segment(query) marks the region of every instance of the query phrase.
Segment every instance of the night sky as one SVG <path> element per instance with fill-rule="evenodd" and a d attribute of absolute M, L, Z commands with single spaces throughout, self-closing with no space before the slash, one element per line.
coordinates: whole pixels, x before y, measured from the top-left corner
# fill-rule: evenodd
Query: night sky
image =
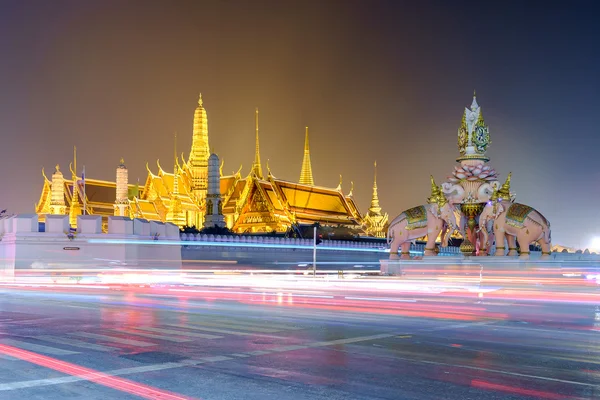
<path fill-rule="evenodd" d="M 504 180 L 510 170 L 517 201 L 537 207 L 552 223 L 553 243 L 585 248 L 600 231 L 600 136 L 598 130 L 600 51 L 600 31 L 594 2 L 500 1 L 255 1 L 45 1 L 0 1 L 0 162 L 2 194 L 0 207 L 15 213 L 31 213 L 42 189 L 42 166 L 49 178 L 57 162 L 66 173 L 76 144 L 79 165 L 85 164 L 88 177 L 113 180 L 120 157 L 125 157 L 131 182 L 145 182 L 147 161 L 155 172 L 157 158 L 166 170 L 172 170 L 173 132 L 178 131 L 178 148 L 188 154 L 192 136 L 192 117 L 201 91 L 209 119 L 210 146 L 225 160 L 224 173 L 231 173 L 243 165 L 243 175 L 248 174 L 254 155 L 254 108 L 260 109 L 261 158 L 277 178 L 298 181 L 303 153 L 304 127 L 309 126 L 312 163 L 316 185 L 336 187 L 342 174 L 344 193 L 355 183 L 355 197 L 362 212 L 367 212 L 372 192 L 373 162 L 377 159 L 379 193 L 382 207 L 393 217 L 405 209 L 427 201 L 430 173 L 440 183 L 451 173 L 457 156 L 456 137 L 464 107 L 470 105 L 474 88 L 491 135 L 490 162 Z"/>

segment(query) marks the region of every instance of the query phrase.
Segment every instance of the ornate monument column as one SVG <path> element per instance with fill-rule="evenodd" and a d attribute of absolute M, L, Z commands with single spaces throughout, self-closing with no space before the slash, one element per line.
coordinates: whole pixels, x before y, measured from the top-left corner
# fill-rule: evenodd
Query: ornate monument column
<path fill-rule="evenodd" d="M 114 207 L 114 216 L 129 216 L 128 209 L 129 205 L 128 196 L 128 171 L 124 163 L 124 159 L 121 157 L 120 163 L 117 167 L 116 172 L 116 197 Z"/>
<path fill-rule="evenodd" d="M 461 164 L 455 167 L 452 175 L 448 177 L 448 182 L 442 184 L 442 189 L 449 202 L 455 206 L 461 213 L 460 231 L 464 239 L 460 250 L 466 255 L 475 255 L 478 250 L 488 250 L 478 245 L 478 219 L 486 203 L 490 200 L 494 190 L 498 187 L 497 174 L 495 170 L 488 165 L 489 158 L 485 154 L 491 142 L 488 127 L 485 123 L 480 106 L 478 104 L 474 93 L 471 106 L 465 108 L 458 132 L 458 147 L 460 155 L 456 161 Z"/>
<path fill-rule="evenodd" d="M 52 176 L 51 191 L 51 195 L 50 210 L 51 214 L 60 215 L 65 215 L 66 213 L 65 195 L 64 178 L 62 173 L 60 170 L 59 165 L 56 165 L 56 169 Z"/>
<path fill-rule="evenodd" d="M 222 201 L 220 191 L 220 170 L 219 159 L 216 154 L 211 154 L 208 161 L 208 188 L 206 198 L 206 212 L 204 224 L 205 228 L 217 227 L 221 228 L 225 228 L 225 219 L 222 213 Z"/>
<path fill-rule="evenodd" d="M 382 209 L 379 203 L 377 184 L 377 162 L 374 163 L 375 172 L 374 176 L 373 193 L 370 207 L 367 214 L 364 219 L 367 226 L 368 233 L 376 237 L 385 238 L 386 234 L 385 228 L 389 217 L 387 213 L 381 213 Z"/>

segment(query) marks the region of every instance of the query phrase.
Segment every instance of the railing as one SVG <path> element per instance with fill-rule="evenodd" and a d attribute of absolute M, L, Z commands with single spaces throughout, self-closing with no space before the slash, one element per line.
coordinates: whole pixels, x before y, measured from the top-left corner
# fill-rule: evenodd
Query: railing
<path fill-rule="evenodd" d="M 285 238 L 281 237 L 249 236 L 215 235 L 208 234 L 181 233 L 180 237 L 183 242 L 219 243 L 223 242 L 230 243 L 239 243 L 245 247 L 254 245 L 258 246 L 269 245 L 279 245 L 287 247 L 304 247 L 309 248 L 313 246 L 313 239 Z M 323 240 L 318 247 L 325 250 L 330 249 L 335 249 L 339 250 L 348 249 L 358 250 L 363 249 L 367 251 L 379 250 L 384 251 L 388 246 L 384 243 L 377 243 L 352 241 L 332 240 Z M 442 247 L 439 254 L 446 255 L 457 255 L 461 253 L 458 247 Z M 425 249 L 425 244 L 413 244 L 410 248 L 411 252 L 423 253 Z"/>

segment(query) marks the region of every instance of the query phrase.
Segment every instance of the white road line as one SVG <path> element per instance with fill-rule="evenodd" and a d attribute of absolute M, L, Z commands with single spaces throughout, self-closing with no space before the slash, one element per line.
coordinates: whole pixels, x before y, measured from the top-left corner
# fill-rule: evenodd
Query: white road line
<path fill-rule="evenodd" d="M 288 345 L 290 346 L 285 346 L 268 349 L 272 352 L 283 352 L 296 350 L 308 348 L 308 346 L 302 345 Z"/>
<path fill-rule="evenodd" d="M 110 329 L 113 331 L 125 334 L 130 335 L 145 337 L 163 340 L 178 343 L 189 342 L 193 340 L 180 337 L 168 336 L 161 335 L 142 332 L 137 331 L 132 329 Z"/>
<path fill-rule="evenodd" d="M 309 343 L 304 346 L 308 347 L 322 347 L 343 344 L 355 343 L 364 341 L 368 341 L 392 337 L 400 334 L 396 332 L 394 333 L 389 333 L 372 335 L 352 338 L 341 339 L 329 341 L 319 342 L 315 342 Z"/>
<path fill-rule="evenodd" d="M 232 357 L 224 356 L 209 356 L 205 357 L 202 357 L 198 359 L 199 361 L 206 362 L 215 362 L 231 360 L 233 359 Z"/>
<path fill-rule="evenodd" d="M 97 334 L 85 332 L 75 332 L 70 334 L 73 335 L 84 337 L 92 338 L 105 341 L 118 343 L 136 346 L 143 347 L 156 346 L 156 344 L 152 343 L 135 340 L 131 339 L 127 339 L 106 335 Z"/>
<path fill-rule="evenodd" d="M 212 319 L 209 321 L 212 323 L 234 324 L 244 326 L 255 327 L 259 327 L 263 328 L 266 326 L 273 329 L 290 330 L 299 330 L 304 328 L 288 325 L 277 323 L 273 323 L 269 321 L 264 321 L 264 323 L 257 322 L 253 322 L 234 320 Z M 197 322 L 202 322 L 201 320 Z"/>
<path fill-rule="evenodd" d="M 187 328 L 190 329 L 205 331 L 225 334 L 243 336 L 257 336 L 274 338 L 279 339 L 286 339 L 286 337 L 281 336 L 277 336 L 259 333 L 253 333 L 237 331 L 234 331 L 226 329 L 212 328 L 206 327 L 198 323 L 189 323 Z"/>
<path fill-rule="evenodd" d="M 84 348 L 100 351 L 113 351 L 116 349 L 110 347 L 97 344 L 94 344 L 82 341 L 76 339 L 60 337 L 56 337 L 48 335 L 43 335 L 39 336 L 34 336 L 33 338 L 44 341 Z"/>
<path fill-rule="evenodd" d="M 1 338 L 0 342 L 4 344 L 32 351 L 55 355 L 66 355 L 79 354 L 79 352 L 66 350 L 37 344 L 5 338 Z"/>
<path fill-rule="evenodd" d="M 136 329 L 147 331 L 162 333 L 169 334 L 192 337 L 195 337 L 207 339 L 218 339 L 223 337 L 219 336 L 194 332 L 187 332 L 171 329 L 158 328 L 150 327 L 139 327 Z"/>
<path fill-rule="evenodd" d="M 105 372 L 98 372 L 98 374 L 84 374 L 76 376 L 69 376 L 54 378 L 24 381 L 15 382 L 0 384 L 0 391 L 14 390 L 33 387 L 45 386 L 84 381 L 89 377 L 98 377 L 99 374 L 110 376 L 115 376 L 148 372 L 168 369 L 179 368 L 183 367 L 183 365 L 176 363 L 162 363 L 164 364 L 159 364 L 119 369 Z"/>
<path fill-rule="evenodd" d="M 280 332 L 284 329 L 277 329 L 269 328 L 265 327 L 247 326 L 241 324 L 225 322 L 198 322 L 203 325 L 215 327 L 219 327 L 237 329 L 243 331 L 257 332 L 268 333 L 275 333 Z M 265 326 L 269 326 L 266 323 Z"/>
<path fill-rule="evenodd" d="M 256 351 L 252 351 L 245 353 L 252 356 L 254 356 L 263 355 L 272 353 L 271 351 L 257 350 Z"/>

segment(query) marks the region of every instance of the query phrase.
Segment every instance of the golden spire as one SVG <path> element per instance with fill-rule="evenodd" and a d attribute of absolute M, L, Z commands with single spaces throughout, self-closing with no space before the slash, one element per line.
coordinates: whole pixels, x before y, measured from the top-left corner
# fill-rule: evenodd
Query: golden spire
<path fill-rule="evenodd" d="M 373 193 L 370 207 L 368 213 L 371 217 L 376 216 L 380 216 L 381 214 L 381 208 L 379 204 L 377 184 L 376 182 L 377 174 L 377 164 L 375 160 L 374 165 L 374 176 Z"/>
<path fill-rule="evenodd" d="M 178 197 L 179 193 L 178 170 L 177 153 L 177 132 L 175 132 L 174 135 L 174 172 L 173 191 L 173 195 Z M 200 100 L 201 102 L 201 98 L 200 96 Z"/>
<path fill-rule="evenodd" d="M 438 203 L 440 192 L 440 191 L 434 180 L 434 179 L 432 175 L 430 176 L 431 182 L 431 194 L 427 201 L 431 204 L 432 203 Z"/>
<path fill-rule="evenodd" d="M 300 179 L 299 184 L 314 185 L 314 183 L 310 158 L 309 144 L 308 133 L 308 127 L 306 127 L 305 139 L 304 152 L 304 156 L 301 171 Z"/>
<path fill-rule="evenodd" d="M 512 172 L 510 172 L 507 177 L 506 181 L 505 182 L 497 192 L 498 197 L 506 200 L 510 200 L 511 195 L 510 192 L 510 184 Z"/>
<path fill-rule="evenodd" d="M 437 190 L 438 193 L 437 200 L 438 205 L 440 208 L 444 206 L 444 205 L 448 203 L 448 201 L 443 193 L 442 188 L 442 186 L 440 185 Z"/>
<path fill-rule="evenodd" d="M 81 207 L 79 203 L 79 193 L 77 173 L 77 167 L 76 146 L 74 146 L 74 154 L 72 174 L 72 198 L 69 213 L 69 222 L 71 227 L 76 228 L 77 226 L 77 216 L 81 214 Z"/>
<path fill-rule="evenodd" d="M 203 105 L 202 95 L 200 93 L 198 101 L 198 105 L 195 110 L 193 121 L 193 133 L 192 144 L 188 159 L 188 165 L 192 183 L 191 186 L 192 193 L 199 198 L 205 193 L 207 182 L 208 159 L 210 155 L 209 150 L 208 125 L 207 113 Z"/>
<path fill-rule="evenodd" d="M 260 159 L 259 144 L 259 120 L 258 122 L 259 112 L 257 107 L 255 110 L 255 133 L 255 157 L 254 162 L 252 166 L 251 172 L 255 174 L 259 179 L 263 179 L 262 170 Z"/>
<path fill-rule="evenodd" d="M 185 217 L 184 217 L 181 205 L 181 200 L 179 197 L 179 180 L 177 150 L 177 134 L 175 131 L 174 136 L 174 166 L 172 195 L 171 208 L 167 214 L 167 221 L 171 222 L 180 227 L 185 225 Z M 201 103 L 201 100 L 198 102 Z"/>

